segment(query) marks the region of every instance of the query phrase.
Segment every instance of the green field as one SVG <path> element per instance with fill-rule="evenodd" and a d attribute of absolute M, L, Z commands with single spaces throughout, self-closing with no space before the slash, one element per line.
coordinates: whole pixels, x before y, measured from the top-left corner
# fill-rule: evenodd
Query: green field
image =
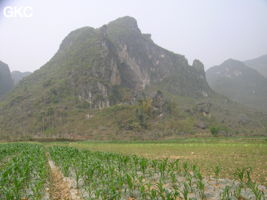
<path fill-rule="evenodd" d="M 267 197 L 266 188 L 260 185 L 267 185 L 267 138 L 262 137 L 244 138 L 183 138 L 165 141 L 139 141 L 134 142 L 120 141 L 43 142 L 0 143 L 0 199 L 101 199 L 193 199 L 250 199 L 263 200 Z M 74 193 L 80 197 L 74 197 L 70 195 Z"/>

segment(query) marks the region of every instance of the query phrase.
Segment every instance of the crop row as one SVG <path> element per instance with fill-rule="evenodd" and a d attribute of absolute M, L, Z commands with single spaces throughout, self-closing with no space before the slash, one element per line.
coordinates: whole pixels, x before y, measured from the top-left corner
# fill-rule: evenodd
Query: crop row
<path fill-rule="evenodd" d="M 4 166 L 0 168 L 0 199 L 6 200 L 35 199 L 41 199 L 44 194 L 44 187 L 47 182 L 48 172 L 47 164 L 47 160 L 45 155 L 43 146 L 34 144 L 10 144 L 6 145 L 0 145 L 1 152 L 6 152 L 7 156 L 11 151 L 17 155 L 7 162 Z"/>

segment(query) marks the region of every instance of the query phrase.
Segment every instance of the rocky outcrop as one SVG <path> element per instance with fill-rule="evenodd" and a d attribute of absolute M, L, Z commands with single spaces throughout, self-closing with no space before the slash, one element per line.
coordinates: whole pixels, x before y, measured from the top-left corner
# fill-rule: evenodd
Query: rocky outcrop
<path fill-rule="evenodd" d="M 69 74 L 72 83 L 72 87 L 79 99 L 86 101 L 91 104 L 90 108 L 103 108 L 118 103 L 125 102 L 125 95 L 121 91 L 128 91 L 128 102 L 133 100 L 136 95 L 149 87 L 156 85 L 160 85 L 164 88 L 162 89 L 178 95 L 196 97 L 207 97 L 212 93 L 205 79 L 204 65 L 196 59 L 191 67 L 185 57 L 181 55 L 175 54 L 156 45 L 151 39 L 151 35 L 141 33 L 134 18 L 130 17 L 122 17 L 98 29 L 94 29 L 90 27 L 81 28 L 69 34 L 63 42 L 59 51 L 51 61 L 59 63 L 58 67 L 68 60 L 68 67 L 72 66 L 72 70 Z"/>
<path fill-rule="evenodd" d="M 195 106 L 195 110 L 198 112 L 202 113 L 204 116 L 209 115 L 212 105 L 212 103 L 201 102 L 203 103 L 199 103 Z"/>
<path fill-rule="evenodd" d="M 153 98 L 152 99 L 153 114 L 156 116 L 159 116 L 168 111 L 167 109 L 167 105 L 168 103 L 164 97 L 162 92 L 161 91 L 157 91 L 157 92 Z"/>

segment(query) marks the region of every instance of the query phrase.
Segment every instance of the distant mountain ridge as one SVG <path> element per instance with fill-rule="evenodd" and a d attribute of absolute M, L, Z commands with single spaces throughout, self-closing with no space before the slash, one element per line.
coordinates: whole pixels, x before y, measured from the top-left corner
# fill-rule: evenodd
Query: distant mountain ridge
<path fill-rule="evenodd" d="M 267 54 L 262 56 L 261 56 L 254 59 L 248 60 L 243 62 L 246 64 L 246 65 L 256 70 L 260 73 L 267 78 Z"/>
<path fill-rule="evenodd" d="M 249 67 L 242 62 L 237 60 L 229 59 L 222 63 L 221 65 L 215 66 L 207 70 L 206 74 L 209 84 L 215 91 L 228 97 L 233 100 L 244 104 L 250 106 L 260 109 L 264 109 L 267 110 L 267 79 L 257 71 Z"/>
<path fill-rule="evenodd" d="M 24 72 L 16 71 L 12 71 L 11 74 L 14 84 L 16 85 L 24 78 L 30 75 L 32 73 L 30 72 Z"/>
<path fill-rule="evenodd" d="M 6 64 L 1 61 L 0 62 L 0 97 L 2 96 L 11 90 L 13 86 L 13 83 L 11 75 L 10 70 L 7 64 Z"/>

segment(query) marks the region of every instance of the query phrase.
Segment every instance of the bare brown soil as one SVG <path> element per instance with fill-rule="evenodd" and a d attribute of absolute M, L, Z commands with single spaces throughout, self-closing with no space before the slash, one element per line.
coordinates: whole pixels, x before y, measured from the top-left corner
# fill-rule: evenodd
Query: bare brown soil
<path fill-rule="evenodd" d="M 50 192 L 50 196 L 52 200 L 71 200 L 71 197 L 69 185 L 65 180 L 64 182 L 64 178 L 62 174 L 52 161 L 49 161 L 49 163 L 51 171 L 51 181 Z"/>
<path fill-rule="evenodd" d="M 68 180 L 70 179 L 64 177 L 60 170 L 53 162 L 54 161 L 49 160 L 49 164 L 51 172 L 50 191 L 50 198 L 53 200 L 81 200 L 78 190 L 74 188 L 72 188 L 71 184 L 71 180 Z"/>

